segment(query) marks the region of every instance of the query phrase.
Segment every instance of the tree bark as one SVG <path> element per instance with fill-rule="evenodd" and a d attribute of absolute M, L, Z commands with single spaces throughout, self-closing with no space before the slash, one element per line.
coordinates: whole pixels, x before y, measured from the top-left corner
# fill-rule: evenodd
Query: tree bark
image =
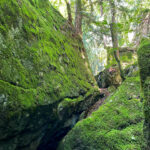
<path fill-rule="evenodd" d="M 103 0 L 100 0 L 100 8 L 101 16 L 103 16 Z"/>
<path fill-rule="evenodd" d="M 75 25 L 76 33 L 82 35 L 82 7 L 81 0 L 76 0 L 75 9 Z"/>
<path fill-rule="evenodd" d="M 113 47 L 114 55 L 114 57 L 118 65 L 119 71 L 120 71 L 120 75 L 123 81 L 125 79 L 121 64 L 119 56 L 118 40 L 118 38 L 116 24 L 116 12 L 114 0 L 109 0 L 110 5 L 111 9 L 112 23 L 110 25 L 111 34 Z"/>
<path fill-rule="evenodd" d="M 71 4 L 70 0 L 68 1 L 69 0 L 65 0 L 67 8 L 68 18 L 68 22 L 72 24 L 72 19 L 71 8 Z"/>

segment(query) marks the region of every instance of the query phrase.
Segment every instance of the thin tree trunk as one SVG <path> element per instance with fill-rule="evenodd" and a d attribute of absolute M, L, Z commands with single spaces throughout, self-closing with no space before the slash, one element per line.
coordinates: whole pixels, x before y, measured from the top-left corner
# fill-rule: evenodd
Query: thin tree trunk
<path fill-rule="evenodd" d="M 148 17 L 147 30 L 147 36 L 149 34 L 150 26 L 150 13 L 149 12 Z"/>
<path fill-rule="evenodd" d="M 91 8 L 91 12 L 92 14 L 94 10 L 92 0 L 89 0 L 90 8 Z"/>
<path fill-rule="evenodd" d="M 82 12 L 82 7 L 81 0 L 76 0 L 75 9 L 75 25 L 76 33 L 82 35 L 82 15 L 81 10 Z"/>
<path fill-rule="evenodd" d="M 103 16 L 103 0 L 100 0 L 100 8 L 101 16 Z"/>
<path fill-rule="evenodd" d="M 120 73 L 120 75 L 123 81 L 125 79 L 121 64 L 119 57 L 119 53 L 118 42 L 118 38 L 116 24 L 116 17 L 115 19 L 116 15 L 116 12 L 114 0 L 109 0 L 111 9 L 112 21 L 112 23 L 110 25 L 111 34 L 113 47 L 114 54 L 114 58 L 116 59 Z"/>
<path fill-rule="evenodd" d="M 68 1 L 69 0 L 65 0 L 67 8 L 68 18 L 68 22 L 72 24 L 72 19 L 71 8 L 71 4 L 70 0 Z"/>

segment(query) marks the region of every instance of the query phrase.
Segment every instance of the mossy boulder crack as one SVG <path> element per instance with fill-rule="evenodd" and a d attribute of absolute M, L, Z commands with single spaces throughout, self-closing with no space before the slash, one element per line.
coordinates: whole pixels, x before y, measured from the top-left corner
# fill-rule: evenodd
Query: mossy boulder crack
<path fill-rule="evenodd" d="M 145 139 L 143 133 L 143 126 L 144 118 L 142 102 L 140 100 L 140 82 L 139 77 L 128 77 L 123 83 L 116 91 L 114 94 L 110 95 L 100 107 L 97 111 L 93 112 L 89 117 L 78 122 L 72 130 L 67 134 L 59 145 L 58 150 L 102 150 L 131 150 L 135 149 L 140 150 L 145 147 Z"/>
<path fill-rule="evenodd" d="M 54 143 L 53 139 L 57 140 L 60 132 L 63 135 L 78 121 L 80 114 L 87 109 L 98 99 L 99 91 L 90 69 L 81 38 L 76 35 L 74 37 L 74 29 L 50 4 L 49 0 L 1 0 L 0 3 L 0 79 L 0 150 L 33 150 L 40 149 L 41 145 L 46 148 L 49 143 L 53 147 L 57 146 Z M 82 55 L 86 56 L 83 59 Z"/>

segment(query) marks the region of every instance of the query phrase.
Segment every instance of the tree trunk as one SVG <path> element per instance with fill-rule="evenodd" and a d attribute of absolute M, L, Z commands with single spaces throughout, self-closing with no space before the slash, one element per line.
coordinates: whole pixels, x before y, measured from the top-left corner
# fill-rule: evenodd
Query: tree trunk
<path fill-rule="evenodd" d="M 100 8 L 101 16 L 103 16 L 103 0 L 100 0 Z"/>
<path fill-rule="evenodd" d="M 75 9 L 75 25 L 76 33 L 82 35 L 82 15 L 81 10 L 82 12 L 82 7 L 81 0 L 76 0 Z"/>
<path fill-rule="evenodd" d="M 68 22 L 72 24 L 72 19 L 71 8 L 71 4 L 70 0 L 69 1 L 65 0 L 67 8 L 68 18 Z"/>
<path fill-rule="evenodd" d="M 111 34 L 113 47 L 114 55 L 115 60 L 117 61 L 118 67 L 120 71 L 120 75 L 123 81 L 125 79 L 121 64 L 119 56 L 118 40 L 118 38 L 116 24 L 116 17 L 115 19 L 116 15 L 116 12 L 114 0 L 109 0 L 110 5 L 111 9 L 112 23 L 110 25 Z"/>
<path fill-rule="evenodd" d="M 92 0 L 89 0 L 90 8 L 91 8 L 91 12 L 92 14 L 94 10 Z"/>

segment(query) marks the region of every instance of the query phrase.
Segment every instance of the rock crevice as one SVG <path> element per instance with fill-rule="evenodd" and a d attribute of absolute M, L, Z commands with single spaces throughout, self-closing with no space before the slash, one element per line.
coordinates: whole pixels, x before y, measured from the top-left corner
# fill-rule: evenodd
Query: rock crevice
<path fill-rule="evenodd" d="M 20 1 L 16 0 L 2 0 L 0 3 L 0 79 L 0 150 L 33 150 L 46 148 L 55 149 L 58 142 L 74 125 L 78 121 L 79 115 L 99 99 L 99 92 L 95 81 L 90 69 L 81 39 L 76 35 L 74 37 L 74 30 L 60 14 L 60 13 L 53 8 L 48 0 L 24 0 Z M 84 59 L 82 58 L 82 54 L 84 54 Z"/>

